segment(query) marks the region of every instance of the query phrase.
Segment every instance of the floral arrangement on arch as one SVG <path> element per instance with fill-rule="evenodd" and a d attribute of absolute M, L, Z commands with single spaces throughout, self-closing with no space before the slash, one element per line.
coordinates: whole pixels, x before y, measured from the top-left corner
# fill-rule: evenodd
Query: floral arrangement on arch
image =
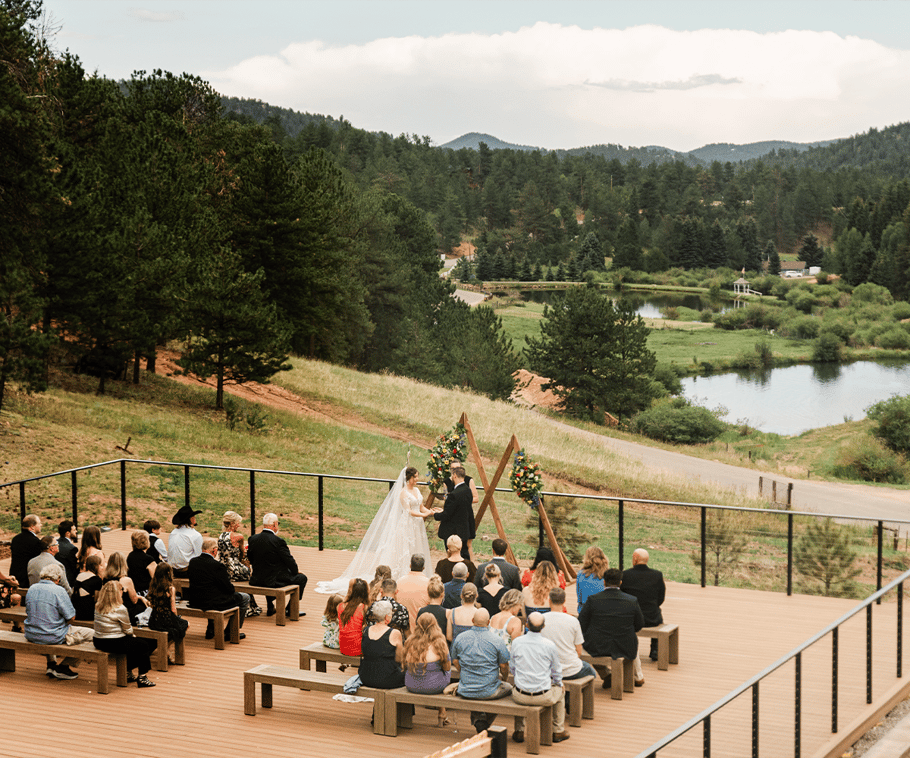
<path fill-rule="evenodd" d="M 538 464 L 530 460 L 523 449 L 514 454 L 512 469 L 510 475 L 510 483 L 515 494 L 531 507 L 536 509 L 540 504 L 540 499 L 543 486 L 541 471 Z"/>
<path fill-rule="evenodd" d="M 464 450 L 467 438 L 466 430 L 463 424 L 457 423 L 452 430 L 439 436 L 434 447 L 429 450 L 430 457 L 427 464 L 428 470 L 428 484 L 434 493 L 443 485 L 444 480 L 449 476 L 451 463 L 455 460 L 464 461 L 466 457 Z"/>

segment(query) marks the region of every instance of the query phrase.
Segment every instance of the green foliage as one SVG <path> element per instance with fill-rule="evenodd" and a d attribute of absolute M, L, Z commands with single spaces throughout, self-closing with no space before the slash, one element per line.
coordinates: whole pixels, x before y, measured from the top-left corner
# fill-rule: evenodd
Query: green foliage
<path fill-rule="evenodd" d="M 851 596 L 854 591 L 855 579 L 860 573 L 860 569 L 855 567 L 856 554 L 851 547 L 850 530 L 835 523 L 830 519 L 815 519 L 807 526 L 806 530 L 796 543 L 793 555 L 795 569 L 806 579 L 808 591 L 821 589 L 823 595 Z"/>
<path fill-rule="evenodd" d="M 721 579 L 733 573 L 740 562 L 747 547 L 747 541 L 743 533 L 742 514 L 721 510 L 710 510 L 706 517 L 705 539 L 706 551 L 706 574 L 713 579 L 713 586 L 719 586 Z M 701 567 L 701 552 L 697 550 L 690 553 L 691 560 L 696 566 Z"/>
<path fill-rule="evenodd" d="M 895 395 L 889 399 L 875 404 L 866 409 L 867 417 L 875 423 L 872 433 L 894 451 L 910 457 L 910 395 L 900 396 Z"/>
<path fill-rule="evenodd" d="M 578 520 L 585 515 L 584 511 L 579 509 L 577 498 L 569 496 L 548 497 L 545 500 L 544 507 L 560 549 L 564 552 L 570 562 L 578 564 L 582 562 L 586 550 L 594 542 L 595 537 L 581 528 Z M 536 509 L 528 508 L 524 526 L 530 531 L 525 537 L 525 542 L 534 548 L 538 548 L 539 536 L 539 515 Z M 544 530 L 544 545 L 553 549 L 548 536 Z M 552 489 L 556 492 L 564 492 L 563 488 L 558 484 Z"/>
<path fill-rule="evenodd" d="M 825 331 L 813 342 L 812 359 L 819 362 L 838 362 L 841 358 L 841 351 L 842 343 L 840 338 L 834 333 L 830 331 Z"/>
<path fill-rule="evenodd" d="M 884 349 L 905 350 L 910 349 L 910 334 L 904 329 L 899 326 L 894 326 L 878 336 L 875 340 L 875 346 Z"/>
<path fill-rule="evenodd" d="M 839 451 L 832 469 L 833 474 L 838 478 L 885 483 L 900 484 L 907 482 L 908 465 L 905 459 L 899 454 L 887 448 L 875 439 L 861 438 L 850 443 Z"/>
<path fill-rule="evenodd" d="M 636 415 L 631 422 L 631 431 L 658 440 L 678 444 L 703 444 L 714 440 L 725 431 L 726 426 L 715 413 L 703 407 L 694 405 L 683 398 L 677 398 L 669 402 L 659 404 Z"/>

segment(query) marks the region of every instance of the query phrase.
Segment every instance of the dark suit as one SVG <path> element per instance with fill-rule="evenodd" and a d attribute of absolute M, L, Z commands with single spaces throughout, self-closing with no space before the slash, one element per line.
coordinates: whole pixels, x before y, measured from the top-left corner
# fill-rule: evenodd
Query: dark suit
<path fill-rule="evenodd" d="M 487 566 L 493 563 L 499 567 L 501 574 L 501 582 L 508 589 L 515 589 L 521 591 L 522 587 L 520 571 L 518 567 L 508 562 L 504 557 L 496 556 L 492 560 L 482 564 L 478 567 L 474 579 L 474 583 L 479 589 L 486 586 L 485 571 Z"/>
<path fill-rule="evenodd" d="M 28 562 L 45 550 L 41 539 L 29 529 L 22 529 L 20 533 L 11 539 L 11 562 L 8 572 L 18 580 L 20 587 L 29 587 L 28 568 Z"/>
<path fill-rule="evenodd" d="M 74 544 L 64 537 L 58 537 L 58 552 L 55 559 L 64 566 L 67 580 L 70 586 L 74 586 L 78 572 L 77 567 L 77 559 L 78 549 Z"/>
<path fill-rule="evenodd" d="M 266 587 L 281 587 L 292 584 L 298 584 L 301 598 L 308 578 L 298 571 L 298 567 L 285 541 L 270 529 L 264 529 L 248 538 L 247 557 L 253 567 L 249 584 Z M 267 598 L 267 605 L 270 610 L 274 603 L 273 598 Z"/>
<path fill-rule="evenodd" d="M 209 553 L 204 553 L 190 560 L 187 571 L 189 579 L 189 604 L 193 607 L 209 610 L 223 610 L 240 605 L 240 625 L 242 626 L 249 603 L 249 596 L 244 593 L 235 592 L 226 567 Z"/>
<path fill-rule="evenodd" d="M 665 585 L 662 573 L 657 570 L 649 568 L 646 564 L 639 564 L 624 571 L 622 577 L 622 591 L 636 598 L 642 611 L 645 626 L 656 626 L 664 623 L 660 607 L 665 598 Z"/>
<path fill-rule="evenodd" d="M 473 499 L 473 493 L 466 482 L 462 482 L 451 491 L 448 495 L 442 512 L 434 514 L 434 519 L 440 522 L 438 536 L 444 543 L 451 535 L 458 535 L 463 541 L 462 554 L 464 558 L 469 559 L 468 542 L 476 536 L 474 516 L 472 505 Z"/>
<path fill-rule="evenodd" d="M 644 624 L 642 612 L 636 599 L 617 588 L 608 588 L 603 591 L 590 596 L 585 603 L 579 616 L 579 621 L 584 637 L 584 648 L 591 656 L 608 656 L 612 658 L 636 659 L 638 655 L 638 639 L 636 633 Z"/>

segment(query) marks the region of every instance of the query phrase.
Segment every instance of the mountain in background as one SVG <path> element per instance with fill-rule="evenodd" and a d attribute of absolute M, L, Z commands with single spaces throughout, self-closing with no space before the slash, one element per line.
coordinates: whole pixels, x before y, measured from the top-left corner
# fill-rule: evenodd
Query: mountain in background
<path fill-rule="evenodd" d="M 800 153 L 815 147 L 823 147 L 834 143 L 839 140 L 829 140 L 810 143 L 798 143 L 786 141 L 764 141 L 740 145 L 729 143 L 713 143 L 688 152 L 705 164 L 709 164 L 714 161 L 724 162 L 745 161 L 760 158 L 773 151 L 790 150 Z"/>
<path fill-rule="evenodd" d="M 548 152 L 542 148 L 515 144 L 505 142 L 493 136 L 486 134 L 471 132 L 437 147 L 445 149 L 459 150 L 465 148 L 474 150 L 478 150 L 481 142 L 485 143 L 491 150 L 504 149 L 508 149 L 524 151 L 531 151 L 540 150 Z"/>

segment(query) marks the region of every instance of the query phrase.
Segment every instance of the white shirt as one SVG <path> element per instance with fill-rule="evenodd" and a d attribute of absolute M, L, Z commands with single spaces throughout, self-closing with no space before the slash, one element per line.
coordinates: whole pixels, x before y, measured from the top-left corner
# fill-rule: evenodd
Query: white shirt
<path fill-rule="evenodd" d="M 203 538 L 194 528 L 187 526 L 179 526 L 169 534 L 168 551 L 168 563 L 175 569 L 186 569 L 191 559 L 201 555 Z"/>
<path fill-rule="evenodd" d="M 582 669 L 582 662 L 577 653 L 576 645 L 583 645 L 584 639 L 578 619 L 568 613 L 552 611 L 544 615 L 545 624 L 540 634 L 554 643 L 557 648 L 563 676 L 572 676 Z"/>

